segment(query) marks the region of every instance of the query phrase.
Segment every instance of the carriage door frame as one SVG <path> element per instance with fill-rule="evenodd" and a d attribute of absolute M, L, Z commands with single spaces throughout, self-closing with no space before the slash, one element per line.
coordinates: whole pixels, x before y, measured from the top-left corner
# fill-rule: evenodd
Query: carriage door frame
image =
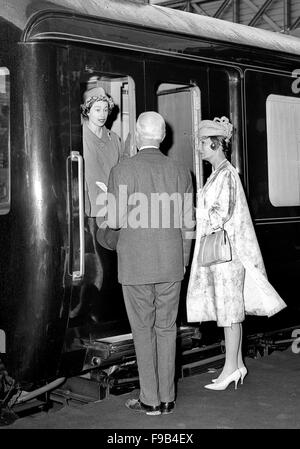
<path fill-rule="evenodd" d="M 208 87 L 207 76 L 207 68 L 202 64 L 196 63 L 193 61 L 184 61 L 166 57 L 162 58 L 152 56 L 145 64 L 146 100 L 146 110 L 155 110 L 162 113 L 166 121 L 167 127 L 167 132 L 166 139 L 170 140 L 169 146 L 173 141 L 173 136 L 169 137 L 167 133 L 176 135 L 176 131 L 179 139 L 176 146 L 183 146 L 182 151 L 190 150 L 192 154 L 185 155 L 177 155 L 176 159 L 185 164 L 192 174 L 195 193 L 202 186 L 203 178 L 202 164 L 199 149 L 199 142 L 196 131 L 203 114 L 208 109 L 207 102 L 207 91 Z M 168 105 L 162 109 L 159 99 L 159 95 L 173 95 L 176 101 L 176 96 L 180 97 L 184 92 L 188 93 L 191 98 L 183 97 L 185 108 L 189 107 L 189 116 L 191 121 L 189 124 L 185 118 L 186 111 L 183 110 L 179 101 L 174 105 Z M 172 123 L 174 128 L 176 123 L 175 119 L 179 125 L 179 129 L 172 129 Z M 173 146 L 170 146 L 169 154 L 172 155 Z M 166 147 L 166 142 L 162 142 L 162 147 Z M 182 135 L 178 136 L 181 131 Z"/>
<path fill-rule="evenodd" d="M 131 156 L 136 153 L 135 135 L 136 110 L 143 110 L 143 95 L 136 95 L 136 92 L 143 92 L 144 88 L 143 66 L 142 61 L 133 54 L 129 56 L 128 54 L 116 49 L 108 49 L 94 46 L 89 48 L 80 45 L 70 47 L 69 52 L 69 66 L 70 78 L 69 82 L 70 102 L 71 133 L 70 152 L 76 158 L 83 158 L 82 131 L 82 120 L 80 112 L 80 106 L 83 102 L 83 94 L 85 90 L 101 85 L 114 98 L 119 95 L 119 110 L 117 119 L 113 124 L 112 129 L 122 138 L 122 133 L 126 134 L 124 138 L 128 137 L 126 145 L 126 153 Z M 80 245 L 76 239 L 72 231 L 72 227 L 75 219 L 77 224 L 77 217 L 73 218 L 71 213 L 71 223 L 69 227 L 71 252 L 70 257 L 70 274 L 78 272 L 78 267 L 75 262 L 75 255 Z M 127 84 L 127 92 L 120 93 L 122 89 L 120 86 L 126 78 Z M 88 209 L 88 205 L 87 196 L 85 196 L 85 213 Z M 73 209 L 76 211 L 76 199 Z M 124 106 L 125 101 L 129 104 Z M 125 109 L 126 113 L 122 114 Z"/>
<path fill-rule="evenodd" d="M 235 130 L 232 141 L 231 150 L 231 160 L 243 180 L 245 171 L 244 165 L 243 146 L 242 89 L 242 70 L 235 66 L 229 66 L 204 61 L 198 62 L 164 57 L 161 61 L 159 57 L 152 57 L 145 65 L 146 93 L 146 105 L 148 110 L 159 110 L 156 93 L 159 86 L 163 84 L 168 84 L 192 90 L 192 103 L 191 107 L 192 113 L 191 137 L 194 154 L 194 187 L 198 189 L 204 184 L 211 171 L 210 164 L 204 163 L 198 150 L 200 143 L 196 131 L 199 121 L 203 119 L 211 119 L 215 117 L 227 116 L 233 125 Z"/>
<path fill-rule="evenodd" d="M 74 273 L 80 275 L 84 272 L 82 279 L 78 282 L 73 278 L 68 327 L 71 335 L 74 327 L 84 329 L 92 319 L 99 326 L 100 332 L 103 325 L 109 322 L 114 329 L 124 329 L 128 332 L 128 320 L 122 295 L 121 286 L 117 281 L 117 251 L 109 251 L 100 241 L 96 220 L 97 215 L 100 209 L 105 210 L 105 205 L 97 205 L 98 185 L 95 180 L 96 189 L 92 191 L 96 206 L 91 209 L 85 183 L 85 175 L 80 190 L 84 197 L 84 215 L 83 219 L 84 243 L 84 251 L 80 253 L 80 234 L 78 215 L 78 204 L 77 171 L 76 162 L 82 158 L 84 171 L 86 170 L 83 145 L 81 107 L 84 101 L 84 93 L 95 87 L 103 87 L 106 92 L 113 100 L 115 105 L 106 122 L 106 127 L 120 137 L 125 149 L 125 156 L 132 156 L 136 153 L 135 134 L 136 113 L 144 112 L 144 67 L 141 55 L 128 50 L 92 45 L 75 44 L 69 47 L 69 101 L 71 137 L 70 150 L 76 159 L 69 164 L 75 168 L 70 177 L 74 185 L 74 191 L 69 199 L 72 209 L 69 215 L 69 246 L 71 250 L 69 269 L 70 275 Z M 80 269 L 78 255 L 83 257 L 84 270 Z"/>

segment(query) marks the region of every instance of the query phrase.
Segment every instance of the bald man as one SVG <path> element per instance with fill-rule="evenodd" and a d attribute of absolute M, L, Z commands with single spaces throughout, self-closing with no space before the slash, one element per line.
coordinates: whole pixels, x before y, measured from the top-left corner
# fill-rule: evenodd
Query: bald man
<path fill-rule="evenodd" d="M 130 399 L 125 403 L 129 409 L 151 415 L 172 413 L 175 405 L 175 393 L 174 378 L 175 374 L 176 324 L 181 284 L 189 258 L 193 225 L 192 181 L 190 173 L 184 166 L 161 153 L 159 147 L 165 136 L 165 121 L 160 114 L 151 111 L 140 114 L 136 124 L 136 141 L 139 152 L 133 157 L 121 162 L 111 170 L 108 185 L 108 226 L 121 230 L 117 246 L 118 260 L 118 278 L 122 286 L 125 304 L 134 340 L 139 374 L 140 388 L 139 399 Z"/>

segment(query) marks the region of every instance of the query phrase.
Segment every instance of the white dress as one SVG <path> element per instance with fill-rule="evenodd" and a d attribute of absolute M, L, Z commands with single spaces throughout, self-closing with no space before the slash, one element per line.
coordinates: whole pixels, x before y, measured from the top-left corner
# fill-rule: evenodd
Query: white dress
<path fill-rule="evenodd" d="M 208 179 L 203 189 L 198 192 L 196 217 L 197 221 L 196 240 L 187 295 L 187 317 L 189 322 L 217 321 L 218 326 L 226 326 L 243 321 L 246 314 L 272 316 L 287 306 L 268 281 L 263 261 L 241 182 L 237 172 L 230 162 L 225 160 L 217 168 Z M 224 225 L 230 240 L 232 251 L 232 261 L 207 267 L 199 266 L 197 259 L 201 237 Z"/>

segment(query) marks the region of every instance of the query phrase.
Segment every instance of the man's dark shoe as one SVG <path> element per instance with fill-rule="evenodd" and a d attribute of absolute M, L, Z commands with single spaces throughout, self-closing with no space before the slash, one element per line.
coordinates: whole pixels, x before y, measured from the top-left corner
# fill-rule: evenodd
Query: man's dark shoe
<path fill-rule="evenodd" d="M 170 401 L 172 402 L 161 402 L 160 409 L 162 414 L 168 414 L 173 413 L 175 406 L 175 401 Z"/>
<path fill-rule="evenodd" d="M 135 411 L 145 413 L 148 415 L 160 415 L 161 411 L 160 406 L 150 406 L 143 403 L 138 399 L 128 399 L 125 404 L 127 408 L 128 408 Z"/>

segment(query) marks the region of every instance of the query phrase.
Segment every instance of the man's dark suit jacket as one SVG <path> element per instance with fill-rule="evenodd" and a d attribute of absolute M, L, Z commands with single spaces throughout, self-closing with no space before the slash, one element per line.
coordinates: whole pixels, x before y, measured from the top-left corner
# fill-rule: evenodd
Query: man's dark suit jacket
<path fill-rule="evenodd" d="M 126 285 L 133 285 L 166 282 L 173 282 L 182 280 L 184 275 L 184 266 L 188 265 L 191 243 L 191 238 L 185 238 L 192 235 L 193 225 L 193 203 L 192 194 L 193 190 L 190 172 L 181 164 L 164 155 L 156 148 L 144 148 L 131 158 L 122 161 L 111 170 L 108 185 L 108 193 L 113 194 L 116 199 L 116 208 L 113 200 L 108 200 L 108 225 L 113 228 L 121 228 L 120 234 L 117 246 L 118 260 L 118 278 L 120 283 Z M 158 198 L 157 194 L 163 194 L 160 198 L 165 197 L 165 202 L 160 203 L 156 202 Z M 177 212 L 177 224 L 173 212 Z M 119 197 L 119 187 L 123 193 Z M 156 206 L 151 205 L 151 199 Z M 137 228 L 137 222 L 142 225 Z"/>

